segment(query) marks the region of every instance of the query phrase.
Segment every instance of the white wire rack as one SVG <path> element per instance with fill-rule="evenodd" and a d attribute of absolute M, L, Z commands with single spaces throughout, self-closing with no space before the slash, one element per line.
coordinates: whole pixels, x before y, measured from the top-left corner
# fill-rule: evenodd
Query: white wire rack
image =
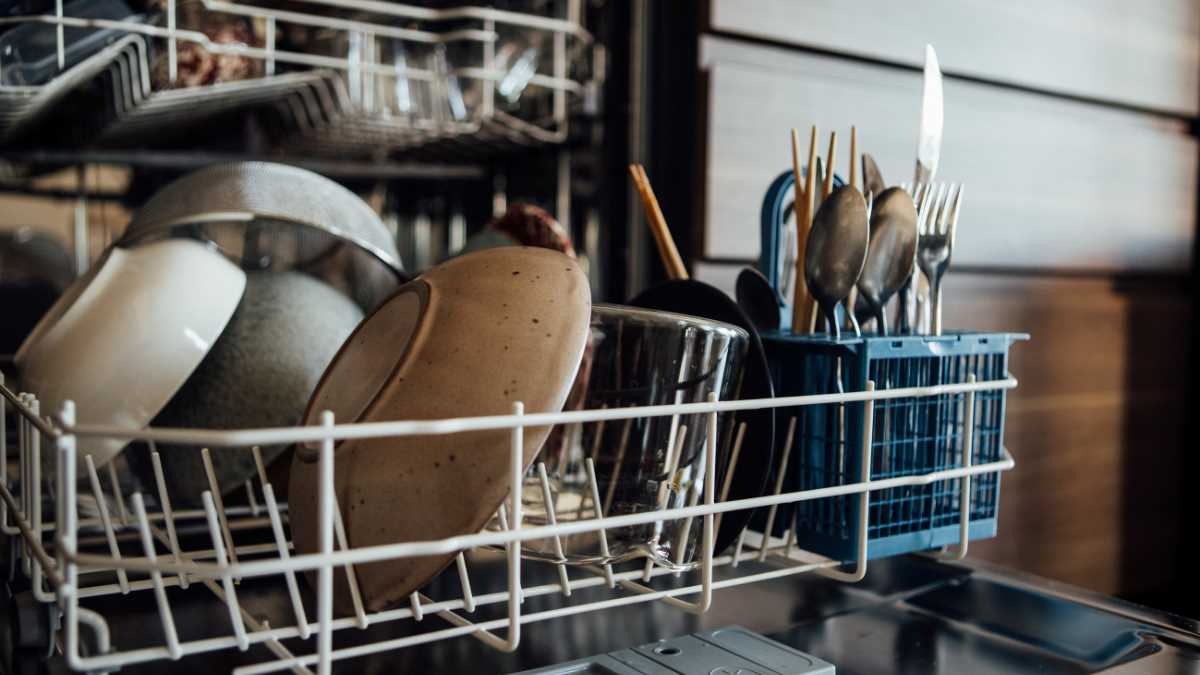
<path fill-rule="evenodd" d="M 35 397 L 0 386 L 0 412 L 15 411 L 17 474 L 9 473 L 10 451 L 3 414 L 0 418 L 0 517 L 4 533 L 20 544 L 17 566 L 31 580 L 34 597 L 63 616 L 60 646 L 71 669 L 101 673 L 132 664 L 263 645 L 274 658 L 237 667 L 243 675 L 281 671 L 329 673 L 335 662 L 467 635 L 505 652 L 517 649 L 525 626 L 568 616 L 657 601 L 686 612 L 705 613 L 714 605 L 714 590 L 810 572 L 853 583 L 866 575 L 870 492 L 957 479 L 968 496 L 972 477 L 1009 470 L 1015 464 L 1006 450 L 1000 461 L 972 465 L 971 434 L 964 434 L 961 464 L 948 469 L 886 479 L 870 478 L 873 408 L 877 400 L 950 395 L 973 411 L 977 393 L 1015 388 L 1015 378 L 990 381 L 877 391 L 870 382 L 865 391 L 839 394 L 597 410 L 525 414 L 521 403 L 514 403 L 512 415 L 339 425 L 325 412 L 320 426 L 232 431 L 149 429 L 138 431 L 76 425 L 73 403 L 45 418 Z M 857 402 L 865 406 L 861 471 L 855 483 L 788 493 L 779 480 L 770 495 L 726 502 L 709 479 L 693 506 L 529 527 L 522 525 L 522 484 L 529 480 L 521 461 L 524 428 L 671 415 L 703 415 L 709 426 L 705 456 L 710 477 L 716 468 L 718 414 L 728 411 Z M 430 541 L 413 541 L 358 548 L 348 547 L 334 491 L 334 443 L 342 439 L 453 434 L 483 430 L 509 430 L 508 503 L 499 511 L 506 528 Z M 124 494 L 111 462 L 103 478 L 87 456 L 78 475 L 76 445 L 79 437 L 110 437 L 148 442 L 189 443 L 219 452 L 252 452 L 259 461 L 258 480 L 247 484 L 248 506 L 226 507 L 215 488 L 203 495 L 202 509 L 172 509 L 156 452 L 152 455 L 158 483 L 146 494 Z M 520 542 L 633 526 L 671 519 L 701 520 L 703 532 L 694 570 L 683 574 L 655 566 L 572 566 L 521 559 Z M 726 552 L 713 551 L 716 518 L 729 511 L 764 508 L 770 523 L 782 505 L 846 495 L 860 498 L 857 557 L 849 566 L 797 549 L 793 540 L 748 531 Z M 319 553 L 294 555 L 287 533 L 287 505 L 278 501 L 257 452 L 258 445 L 319 442 Z M 443 573 L 457 581 L 456 592 L 435 599 L 431 586 L 412 594 L 406 606 L 367 612 L 356 591 L 355 565 L 438 554 L 457 554 L 456 564 Z M 145 629 L 132 636 L 111 632 L 108 617 L 87 605 L 105 597 L 151 593 L 163 640 L 145 645 Z M 208 635 L 183 637 L 176 628 L 181 592 L 214 598 L 227 610 L 227 622 L 208 622 Z M 268 622 L 239 600 L 239 581 L 268 579 L 289 608 L 287 621 Z M 504 549 L 504 583 L 484 588 L 471 563 L 479 546 Z M 334 617 L 334 576 L 345 574 L 354 610 L 351 615 Z M 43 505 L 42 458 L 50 452 L 57 458 L 51 505 Z M 970 499 L 963 499 L 959 547 L 937 554 L 959 558 L 966 554 Z M 410 624 L 414 634 L 374 639 L 370 628 L 386 624 Z M 558 568 L 555 582 L 525 585 L 530 566 Z M 560 599 L 556 607 L 524 612 L 522 603 L 531 598 Z M 335 634 L 361 632 L 367 638 L 335 649 Z M 93 515 L 81 516 L 80 489 L 90 494 Z M 297 573 L 316 571 L 315 590 Z M 81 647 L 81 624 L 88 628 L 93 639 Z M 184 529 L 199 529 L 200 536 L 185 541 Z M 131 555 L 128 539 L 132 538 L 141 555 Z"/>
<path fill-rule="evenodd" d="M 54 14 L 0 19 L 0 24 L 39 23 L 55 25 L 59 76 L 42 87 L 0 87 L 0 133 L 9 119 L 24 124 L 47 111 L 63 95 L 84 82 L 99 77 L 109 91 L 104 111 L 85 111 L 102 128 L 101 143 L 145 142 L 180 131 L 180 125 L 234 110 L 268 106 L 285 114 L 282 143 L 286 149 L 313 154 L 376 154 L 478 136 L 484 147 L 505 143 L 519 147 L 565 141 L 570 100 L 585 95 L 590 79 L 594 75 L 592 38 L 582 25 L 580 0 L 561 0 L 561 18 L 472 6 L 438 10 L 378 0 L 298 0 L 286 9 L 219 0 L 200 0 L 208 14 L 260 24 L 263 44 L 216 42 L 200 30 L 177 26 L 177 0 L 165 0 L 165 26 L 130 20 L 85 19 L 64 14 L 63 0 L 56 1 Z M 246 59 L 260 75 L 252 79 L 156 90 L 150 74 L 155 53 L 166 57 L 167 80 L 174 83 L 179 73 L 179 48 L 191 43 L 214 55 Z M 315 53 L 277 48 L 276 35 L 286 26 L 325 31 L 341 38 L 330 42 L 347 45 L 373 44 L 377 39 L 414 49 L 437 49 L 437 59 L 383 59 L 380 50 Z M 87 61 L 65 70 L 64 27 L 110 29 L 128 36 Z M 515 66 L 498 57 L 497 45 L 512 32 L 535 36 L 541 58 Z M 517 72 L 520 86 L 545 101 L 535 112 L 506 110 L 497 92 Z M 394 114 L 381 106 L 382 91 L 405 92 L 422 87 L 426 98 L 423 109 Z M 474 85 L 477 96 L 469 110 L 462 107 L 462 90 Z M 457 61 L 445 57 L 446 45 L 463 47 Z"/>

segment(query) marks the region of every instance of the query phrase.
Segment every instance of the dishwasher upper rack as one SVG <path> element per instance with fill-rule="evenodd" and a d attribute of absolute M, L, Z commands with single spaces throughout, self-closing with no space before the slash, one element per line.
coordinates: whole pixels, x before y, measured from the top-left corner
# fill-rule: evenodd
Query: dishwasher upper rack
<path fill-rule="evenodd" d="M 2 18 L 0 24 L 36 22 L 56 25 L 60 68 L 64 57 L 63 26 L 113 29 L 141 39 L 134 45 L 124 39 L 104 51 L 109 60 L 98 69 L 71 68 L 40 88 L 65 93 L 88 77 L 103 80 L 104 104 L 98 109 L 74 111 L 77 127 L 96 131 L 94 136 L 80 140 L 106 146 L 142 145 L 175 136 L 190 124 L 232 111 L 268 108 L 285 113 L 282 130 L 270 129 L 279 151 L 325 156 L 381 154 L 453 140 L 470 152 L 475 138 L 484 154 L 492 151 L 498 138 L 509 148 L 561 143 L 567 139 L 570 104 L 592 90 L 596 82 L 572 79 L 572 75 L 592 76 L 593 38 L 582 26 L 582 0 L 559 0 L 564 18 L 468 6 L 437 10 L 376 0 L 295 0 L 309 11 L 285 10 L 222 0 L 200 0 L 207 12 L 262 22 L 263 46 L 213 42 L 203 32 L 176 27 L 176 0 L 165 0 L 166 25 L 63 16 L 61 0 L 54 15 Z M 356 54 L 320 54 L 278 49 L 275 37 L 279 26 L 294 25 L 346 35 L 346 43 L 377 40 L 444 51 L 445 46 L 469 46 L 469 54 L 439 70 L 412 64 L 385 63 Z M 168 79 L 176 81 L 179 44 L 195 43 L 211 54 L 247 59 L 260 66 L 262 77 L 190 87 L 155 90 L 150 75 L 154 54 L 165 56 Z M 506 30 L 537 36 L 546 58 L 522 69 L 521 83 L 544 102 L 537 116 L 526 119 L 524 111 L 506 111 L 498 99 L 497 88 L 511 72 L 501 68 L 496 45 Z M 426 88 L 428 96 L 439 96 L 424 110 L 404 115 L 380 114 L 371 95 L 376 83 L 401 81 Z M 460 117 L 446 112 L 442 94 L 449 79 L 462 89 L 474 83 L 478 100 Z M 0 118 L 6 96 L 20 98 L 36 87 L 0 87 Z M 369 16 L 370 20 L 318 14 L 320 7 L 330 7 Z M 304 97 L 308 86 L 323 87 L 327 94 Z M 50 111 L 46 105 L 22 123 Z"/>
<path fill-rule="evenodd" d="M 960 481 L 962 495 L 971 495 L 971 477 L 1008 470 L 1015 465 L 1007 450 L 999 461 L 973 465 L 970 434 L 965 434 L 962 465 L 921 474 L 884 479 L 869 478 L 873 407 L 881 399 L 954 395 L 972 410 L 979 392 L 1010 390 L 1018 383 L 1011 377 L 983 382 L 876 391 L 869 381 L 865 391 L 756 400 L 697 403 L 525 415 L 521 402 L 514 403 L 512 415 L 339 425 L 325 412 L 321 426 L 229 431 L 147 429 L 136 431 L 74 425 L 75 409 L 69 401 L 51 418 L 45 418 L 33 395 L 12 393 L 0 378 L 0 407 L 15 410 L 19 474 L 9 477 L 7 432 L 0 414 L 0 527 L 19 545 L 18 567 L 31 581 L 31 594 L 62 626 L 62 650 L 71 669 L 100 673 L 131 664 L 262 644 L 276 658 L 235 668 L 245 675 L 283 670 L 326 673 L 339 660 L 470 635 L 503 652 L 517 649 L 524 625 L 576 614 L 656 600 L 694 614 L 711 608 L 713 590 L 809 571 L 852 583 L 866 574 L 867 501 L 872 491 L 942 481 Z M 837 486 L 724 502 L 716 500 L 713 480 L 706 481 L 703 499 L 693 506 L 534 527 L 522 527 L 522 431 L 525 427 L 684 414 L 703 414 L 709 427 L 704 461 L 711 477 L 717 461 L 716 416 L 725 411 L 858 402 L 865 408 L 859 482 Z M 348 548 L 333 488 L 333 447 L 337 439 L 459 433 L 485 429 L 510 429 L 507 517 L 508 529 L 431 541 Z M 201 510 L 173 510 L 161 480 L 158 486 L 159 509 L 149 510 L 141 493 L 130 495 L 130 508 L 119 486 L 108 497 L 89 457 L 84 463 L 97 515 L 80 519 L 75 476 L 77 435 L 201 444 L 223 451 L 255 452 L 259 444 L 320 442 L 320 553 L 293 556 L 281 523 L 286 514 L 260 466 L 261 505 L 248 482 L 249 506 L 228 508 L 207 492 Z M 525 560 L 524 564 L 557 567 L 558 581 L 524 586 L 520 542 L 666 520 L 702 519 L 702 543 L 697 566 L 683 582 L 670 583 L 679 575 L 666 568 L 574 567 Z M 768 507 L 771 515 L 781 505 L 854 493 L 861 499 L 858 555 L 850 571 L 839 569 L 840 563 L 799 550 L 791 534 L 785 538 L 746 533 L 729 554 L 714 553 L 715 516 L 727 511 Z M 333 617 L 333 577 L 344 573 L 354 590 L 353 565 L 437 553 L 457 553 L 457 592 L 440 599 L 414 592 L 408 606 L 368 613 L 356 599 L 353 616 Z M 80 604 L 96 598 L 151 591 L 164 641 L 120 650 L 112 645 L 132 636 L 111 634 L 105 615 Z M 216 634 L 197 639 L 180 639 L 166 588 L 176 586 L 213 598 L 228 610 L 228 625 L 209 626 Z M 268 623 L 238 599 L 238 579 L 270 577 L 287 600 L 291 616 Z M 397 621 L 416 626 L 431 614 L 448 623 L 449 627 L 334 649 L 333 636 Z M 465 552 L 482 546 L 505 547 L 505 588 L 472 591 L 472 576 Z M 64 514 L 60 521 L 49 521 L 42 494 L 41 457 L 45 440 L 57 457 L 53 513 Z M 296 572 L 317 570 L 316 604 L 303 602 Z M 970 499 L 965 499 L 958 551 L 938 554 L 958 559 L 967 553 Z M 182 530 L 195 524 L 210 544 L 198 549 L 181 549 Z M 237 544 L 231 534 L 257 528 L 267 535 L 266 543 Z M 549 600 L 561 596 L 562 606 L 527 613 L 521 606 L 527 599 Z M 143 556 L 124 556 L 117 539 L 128 535 L 141 544 Z M 608 593 L 610 597 L 572 604 L 572 592 Z M 80 623 L 89 627 L 93 640 L 81 645 Z M 110 487 L 119 484 L 109 463 Z M 295 655 L 296 643 L 311 652 Z"/>

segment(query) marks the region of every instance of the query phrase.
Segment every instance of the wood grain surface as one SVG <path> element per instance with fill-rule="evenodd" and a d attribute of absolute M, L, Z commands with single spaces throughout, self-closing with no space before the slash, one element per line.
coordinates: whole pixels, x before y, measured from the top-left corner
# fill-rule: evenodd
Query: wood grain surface
<path fill-rule="evenodd" d="M 1000 3 L 977 0 L 928 0 L 906 3 L 883 0 L 860 0 L 850 5 L 830 0 L 711 0 L 710 19 L 712 29 L 920 67 L 925 43 L 933 43 L 947 72 L 1073 95 L 1192 115 L 1200 109 L 1200 4 L 1192 0 L 1145 0 L 1137 3 L 1120 0 L 1006 0 Z"/>
<path fill-rule="evenodd" d="M 962 264 L 1032 269 L 1127 271 L 1184 270 L 1191 265 L 1198 145 L 1179 120 L 946 78 L 945 85 L 945 134 L 937 179 L 966 183 L 956 261 Z M 705 257 L 752 259 L 759 255 L 759 212 L 766 185 L 790 165 L 789 129 L 816 124 L 823 139 L 834 129 L 844 134 L 857 125 L 860 151 L 874 155 L 889 185 L 912 179 L 919 115 L 922 76 L 916 72 L 706 36 L 701 38 L 701 68 L 707 71 L 707 132 L 702 223 Z"/>
<path fill-rule="evenodd" d="M 1127 283 L 1103 277 L 1076 278 L 1038 275 L 971 274 L 953 270 L 944 280 L 946 330 L 1027 331 L 1033 338 L 1012 348 L 1010 371 L 1021 383 L 1010 395 L 1004 442 L 1016 459 L 1016 468 L 1002 476 L 998 537 L 971 544 L 970 555 L 1106 593 L 1136 597 L 1161 590 L 1176 578 L 1185 528 L 1183 468 L 1189 363 L 1189 300 L 1179 282 L 1168 280 Z M 705 263 L 695 266 L 696 277 L 731 292 L 740 266 Z"/>

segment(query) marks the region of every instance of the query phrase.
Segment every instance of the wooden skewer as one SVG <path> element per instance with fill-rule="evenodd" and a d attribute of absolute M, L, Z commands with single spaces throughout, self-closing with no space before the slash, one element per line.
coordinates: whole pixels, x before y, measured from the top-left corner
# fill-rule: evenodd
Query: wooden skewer
<path fill-rule="evenodd" d="M 795 261 L 795 272 L 796 278 L 794 286 L 792 332 L 796 334 L 807 333 L 815 315 L 815 302 L 808 291 L 804 276 L 805 254 L 808 235 L 811 225 L 814 205 L 817 152 L 816 144 L 817 128 L 813 125 L 810 130 L 810 138 L 807 171 L 804 182 L 804 191 L 800 191 L 799 172 L 795 165 L 799 155 L 798 132 L 793 130 L 794 171 L 797 180 L 795 216 L 797 253 Z"/>
<path fill-rule="evenodd" d="M 794 208 L 797 221 L 800 220 L 799 214 L 802 212 L 801 203 L 806 192 L 804 187 L 805 183 L 803 168 L 801 162 L 799 132 L 794 127 L 791 131 L 791 143 L 793 167 L 793 172 L 795 187 L 795 203 Z"/>
<path fill-rule="evenodd" d="M 630 164 L 629 171 L 641 198 L 658 251 L 669 278 L 673 280 L 687 280 L 689 276 L 676 247 L 660 207 L 643 166 L 639 164 Z"/>
<path fill-rule="evenodd" d="M 858 158 L 857 143 L 857 134 L 856 127 L 852 125 L 850 134 L 849 173 L 849 177 L 848 184 L 853 187 L 858 188 L 858 171 L 860 162 Z M 851 290 L 845 302 L 846 315 L 848 327 L 852 330 L 853 326 L 851 319 L 857 297 L 857 288 L 855 285 Z M 865 184 L 861 189 L 863 194 L 866 194 Z"/>
<path fill-rule="evenodd" d="M 828 150 L 825 171 L 825 180 L 822 193 L 823 197 L 828 197 L 833 188 L 833 180 L 835 169 L 835 164 L 837 141 L 837 132 L 833 131 L 830 136 L 830 140 Z"/>
<path fill-rule="evenodd" d="M 809 215 L 811 201 L 808 197 L 811 193 L 811 188 L 806 189 L 806 182 L 801 157 L 801 149 L 798 129 L 794 128 L 791 131 L 791 140 L 794 186 L 793 216 L 796 232 L 796 258 L 793 297 L 793 332 L 797 332 L 797 324 L 800 320 L 802 302 L 807 303 L 809 296 L 803 272 L 803 261 L 806 249 Z M 815 134 L 815 126 L 811 131 Z"/>
<path fill-rule="evenodd" d="M 857 147 L 857 138 L 856 127 L 852 125 L 850 136 L 850 157 L 849 180 L 848 184 L 857 188 L 858 186 L 858 169 L 859 165 Z M 865 195 L 865 185 L 862 191 Z"/>

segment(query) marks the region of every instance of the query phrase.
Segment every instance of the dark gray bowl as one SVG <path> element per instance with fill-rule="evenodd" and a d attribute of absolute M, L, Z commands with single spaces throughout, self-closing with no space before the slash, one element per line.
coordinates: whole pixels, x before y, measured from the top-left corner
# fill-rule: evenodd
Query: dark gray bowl
<path fill-rule="evenodd" d="M 220 429 L 275 427 L 300 424 L 309 398 L 330 361 L 364 315 L 352 300 L 323 282 L 298 272 L 249 272 L 243 299 L 221 336 L 185 384 L 153 421 L 151 426 Z M 164 476 L 172 503 L 195 505 L 209 486 L 198 446 L 159 444 Z M 256 473 L 253 455 L 248 449 L 211 448 L 215 476 L 223 495 L 237 488 Z M 134 446 L 126 451 L 132 469 L 152 493 L 155 489 L 154 475 L 147 448 Z M 261 448 L 264 462 L 271 462 L 287 448 L 282 445 Z"/>

